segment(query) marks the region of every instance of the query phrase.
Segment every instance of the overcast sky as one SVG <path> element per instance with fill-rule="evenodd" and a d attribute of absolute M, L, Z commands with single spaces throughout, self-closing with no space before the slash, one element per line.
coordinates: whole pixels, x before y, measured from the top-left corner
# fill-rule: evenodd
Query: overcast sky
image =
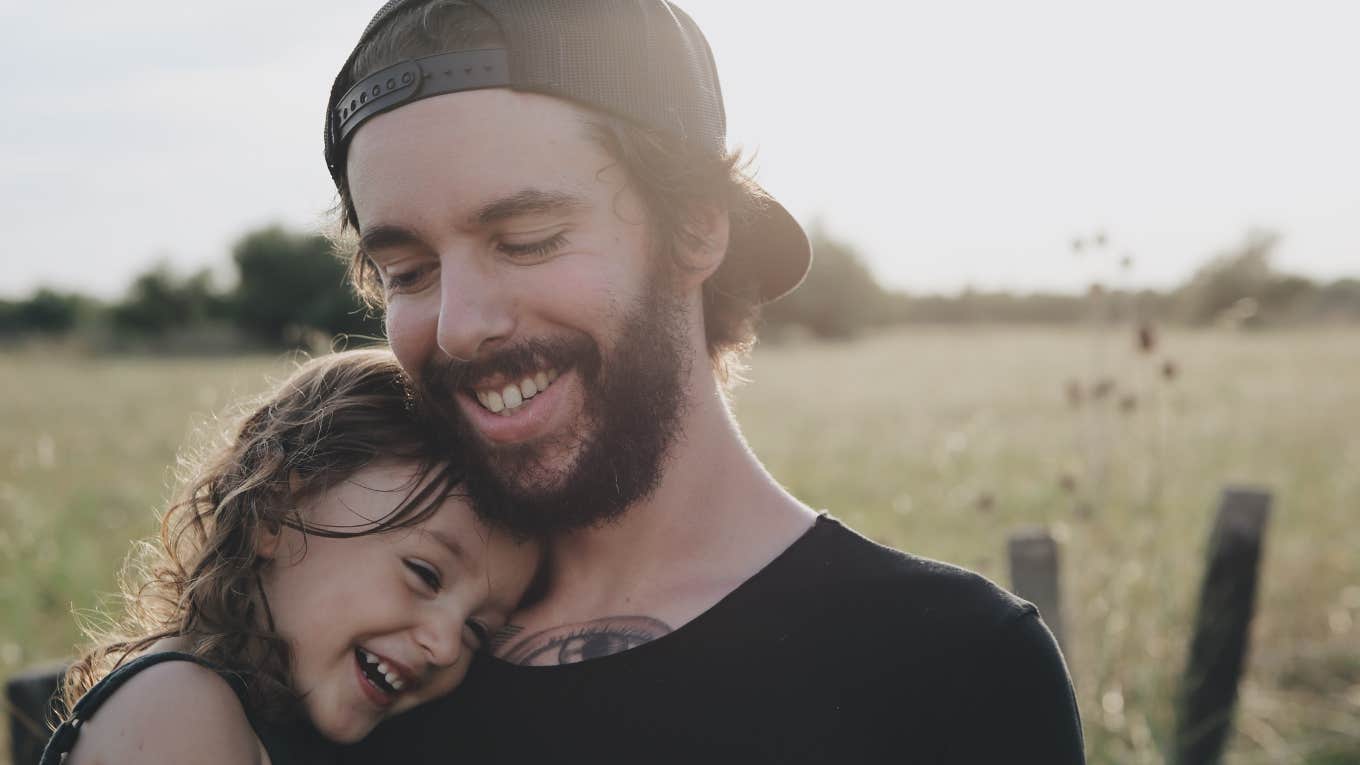
<path fill-rule="evenodd" d="M 1134 255 L 1133 283 L 1171 285 L 1258 226 L 1284 234 L 1277 265 L 1318 278 L 1360 275 L 1360 45 L 1360 2 L 1142 0 L 1136 3 L 1045 0 L 924 2 L 745 0 L 680 0 L 711 38 L 726 94 L 730 142 L 757 152 L 759 179 L 802 220 L 820 218 L 832 234 L 857 246 L 884 282 L 916 291 L 952 291 L 962 288 L 1077 289 L 1112 272 L 1115 253 Z M 119 295 L 135 274 L 162 258 L 184 270 L 225 263 L 232 239 L 268 222 L 316 228 L 335 198 L 321 155 L 321 123 L 330 80 L 380 0 L 239 0 L 229 3 L 140 0 L 43 3 L 0 0 L 0 213 L 5 235 L 0 294 L 19 295 L 42 283 L 109 296 Z M 1102 261 L 1072 256 L 1070 241 L 1099 229 L 1107 230 L 1114 254 Z"/>

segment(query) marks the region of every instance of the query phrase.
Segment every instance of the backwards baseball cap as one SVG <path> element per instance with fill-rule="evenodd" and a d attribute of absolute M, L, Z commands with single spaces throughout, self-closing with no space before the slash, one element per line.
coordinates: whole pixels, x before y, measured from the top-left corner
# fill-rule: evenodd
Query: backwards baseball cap
<path fill-rule="evenodd" d="M 374 16 L 334 81 L 326 113 L 325 158 L 336 187 L 344 190 L 348 142 L 363 123 L 374 116 L 427 97 L 486 88 L 505 88 L 565 98 L 669 135 L 689 147 L 718 156 L 726 151 L 726 123 L 720 85 L 709 45 L 691 18 L 667 0 L 468 0 L 497 22 L 505 47 L 448 52 L 402 61 L 354 82 L 350 72 L 360 49 L 398 12 L 429 0 L 389 0 Z M 727 256 L 713 280 L 732 289 L 756 289 L 760 302 L 769 302 L 793 290 L 807 274 L 812 255 L 807 235 L 786 209 L 767 195 L 758 208 L 733 219 Z"/>

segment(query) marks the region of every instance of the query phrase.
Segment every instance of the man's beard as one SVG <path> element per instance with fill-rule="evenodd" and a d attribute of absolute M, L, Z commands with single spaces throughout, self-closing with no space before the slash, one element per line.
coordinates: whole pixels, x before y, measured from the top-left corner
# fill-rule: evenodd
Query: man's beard
<path fill-rule="evenodd" d="M 607 359 L 589 335 L 578 332 L 565 336 L 527 340 L 467 363 L 441 357 L 425 366 L 415 383 L 417 406 L 435 420 L 440 430 L 454 437 L 451 457 L 463 464 L 467 472 L 463 487 L 480 516 L 521 535 L 536 536 L 599 526 L 619 518 L 630 506 L 654 492 L 663 477 L 667 454 L 677 437 L 685 400 L 682 378 L 689 372 L 683 327 L 683 308 L 658 274 L 640 301 L 617 323 L 622 329 Z M 469 384 L 496 374 L 515 381 L 549 368 L 577 371 L 584 398 L 581 421 L 552 437 L 522 444 L 494 445 L 479 437 L 457 403 L 456 393 L 467 392 Z M 558 464 L 544 464 L 555 454 Z"/>

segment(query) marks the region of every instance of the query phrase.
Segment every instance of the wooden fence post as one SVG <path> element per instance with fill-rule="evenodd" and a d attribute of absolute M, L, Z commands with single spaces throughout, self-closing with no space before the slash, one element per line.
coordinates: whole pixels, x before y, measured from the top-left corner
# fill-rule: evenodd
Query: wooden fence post
<path fill-rule="evenodd" d="M 1208 547 L 1208 556 L 1187 664 L 1179 694 L 1173 760 L 1178 765 L 1202 765 L 1219 761 L 1230 728 L 1249 638 L 1264 532 L 1270 510 L 1271 494 L 1259 489 L 1228 487 L 1223 492 Z"/>
<path fill-rule="evenodd" d="M 1013 593 L 1037 606 L 1043 620 L 1055 636 L 1061 648 L 1066 649 L 1059 583 L 1058 544 L 1046 530 L 1035 526 L 1018 530 L 1011 535 L 1007 547 Z"/>
<path fill-rule="evenodd" d="M 53 664 L 34 668 L 9 678 L 5 685 L 5 697 L 9 721 L 11 761 L 14 765 L 36 765 L 56 721 L 53 703 L 63 677 L 65 664 Z"/>

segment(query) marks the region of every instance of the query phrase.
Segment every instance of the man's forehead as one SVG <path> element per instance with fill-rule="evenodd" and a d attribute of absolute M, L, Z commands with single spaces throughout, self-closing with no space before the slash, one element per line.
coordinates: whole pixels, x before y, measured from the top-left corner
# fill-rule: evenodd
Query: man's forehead
<path fill-rule="evenodd" d="M 509 215 L 586 205 L 598 184 L 618 185 L 609 168 L 613 163 L 590 135 L 582 111 L 558 99 L 503 90 L 490 90 L 447 95 L 413 103 L 373 118 L 357 131 L 349 153 L 348 180 L 361 224 L 404 217 L 416 210 L 440 210 L 441 217 L 454 216 L 460 222 L 486 222 Z"/>
<path fill-rule="evenodd" d="M 356 131 L 348 152 L 349 176 L 361 170 L 355 165 L 376 157 L 390 160 L 395 153 L 434 155 L 454 152 L 464 156 L 482 154 L 485 150 L 517 146 L 523 150 L 536 146 L 551 147 L 554 151 L 593 144 L 589 136 L 589 119 L 581 108 L 554 97 L 497 88 L 443 95 L 405 105 L 373 117 Z"/>

